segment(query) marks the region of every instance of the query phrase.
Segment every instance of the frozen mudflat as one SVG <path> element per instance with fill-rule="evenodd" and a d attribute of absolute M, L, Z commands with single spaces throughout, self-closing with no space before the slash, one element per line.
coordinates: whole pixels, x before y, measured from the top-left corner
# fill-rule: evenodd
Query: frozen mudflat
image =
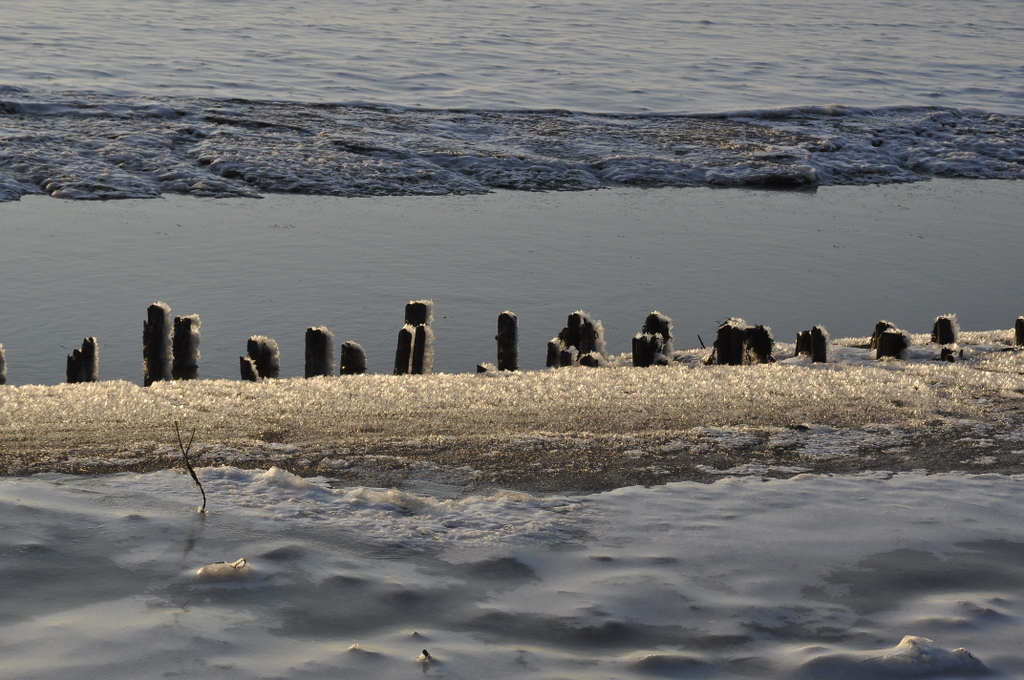
<path fill-rule="evenodd" d="M 182 465 L 173 423 L 197 432 L 192 456 L 200 465 L 224 464 L 254 469 L 274 465 L 302 475 L 325 475 L 363 484 L 395 486 L 442 483 L 470 489 L 495 487 L 555 491 L 587 491 L 684 479 L 706 480 L 736 471 L 785 477 L 808 471 L 908 470 L 1021 472 L 1024 449 L 1021 408 L 1024 397 L 1024 352 L 1013 346 L 1013 331 L 961 332 L 955 364 L 938 360 L 941 348 L 919 334 L 903 360 L 875 360 L 873 350 L 857 348 L 868 338 L 834 340 L 828 364 L 812 364 L 807 356 L 793 357 L 793 345 L 777 344 L 774 364 L 734 367 L 704 365 L 710 350 L 678 351 L 672 366 L 641 369 L 629 366 L 629 357 L 612 357 L 610 368 L 579 367 L 515 373 L 344 376 L 247 382 L 222 380 L 158 382 L 147 388 L 121 381 L 68 385 L 0 386 L 0 464 L 9 475 L 50 471 L 75 472 L 143 471 Z"/>
<path fill-rule="evenodd" d="M 196 513 L 197 493 L 186 476 L 170 471 L 89 476 L 47 474 L 0 479 L 0 577 L 5 595 L 0 630 L 2 678 L 206 676 L 225 678 L 907 678 L 1023 677 L 1019 635 L 1024 598 L 1024 531 L 1019 476 L 866 472 L 850 476 L 802 475 L 786 480 L 730 476 L 709 484 L 678 482 L 650 488 L 630 487 L 588 496 L 538 495 L 510 491 L 452 496 L 439 485 L 432 494 L 345 485 L 322 477 L 302 479 L 283 471 L 212 467 L 198 470 L 211 501 L 209 515 Z"/>

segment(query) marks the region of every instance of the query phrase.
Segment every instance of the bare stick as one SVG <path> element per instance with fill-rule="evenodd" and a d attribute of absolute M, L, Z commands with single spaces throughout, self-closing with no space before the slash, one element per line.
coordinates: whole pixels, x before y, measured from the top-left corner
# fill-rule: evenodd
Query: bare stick
<path fill-rule="evenodd" d="M 178 443 L 187 469 L 190 475 L 200 490 L 203 498 L 203 503 L 200 512 L 206 513 L 206 499 L 205 492 L 201 483 L 197 476 L 195 471 L 188 458 L 188 453 L 194 440 L 197 428 L 193 428 L 189 441 L 187 445 L 183 445 L 178 421 L 174 422 Z"/>

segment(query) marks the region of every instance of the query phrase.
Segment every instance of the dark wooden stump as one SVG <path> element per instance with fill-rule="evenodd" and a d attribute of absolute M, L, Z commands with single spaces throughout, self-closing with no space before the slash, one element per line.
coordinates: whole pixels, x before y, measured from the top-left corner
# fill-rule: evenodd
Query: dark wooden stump
<path fill-rule="evenodd" d="M 66 374 L 68 383 L 75 383 L 94 382 L 98 381 L 99 363 L 98 341 L 95 337 L 84 338 L 81 349 L 75 349 L 72 354 L 67 357 L 67 369 Z"/>
<path fill-rule="evenodd" d="M 1018 317 L 1015 323 L 1015 342 L 1014 340 L 1016 346 L 1024 346 L 1024 317 Z"/>
<path fill-rule="evenodd" d="M 330 376 L 334 374 L 334 335 L 325 327 L 308 327 L 305 334 L 305 378 L 319 376 Z"/>
<path fill-rule="evenodd" d="M 660 337 L 661 341 L 661 349 L 657 351 L 665 357 L 665 361 L 659 361 L 656 356 L 654 363 L 661 365 L 667 365 L 669 362 L 674 349 L 673 327 L 671 318 L 657 311 L 653 311 L 647 317 L 642 328 L 642 333 Z"/>
<path fill-rule="evenodd" d="M 763 364 L 773 362 L 772 352 L 774 347 L 774 341 L 770 331 L 766 326 L 759 325 L 752 328 L 747 329 L 744 335 L 745 345 L 745 350 L 744 363 L 756 363 Z"/>
<path fill-rule="evenodd" d="M 647 333 L 639 333 L 632 338 L 632 365 L 635 367 L 649 367 L 654 363 L 655 351 L 655 336 Z"/>
<path fill-rule="evenodd" d="M 416 328 L 407 324 L 399 331 L 394 370 L 394 375 L 404 375 L 410 373 L 414 333 Z"/>
<path fill-rule="evenodd" d="M 362 346 L 355 342 L 349 341 L 343 343 L 341 348 L 340 375 L 356 375 L 365 374 L 367 370 L 367 360 L 365 351 Z"/>
<path fill-rule="evenodd" d="M 280 374 L 280 352 L 278 342 L 266 336 L 251 336 L 247 342 L 247 357 L 252 360 L 258 377 L 263 378 L 278 379 Z"/>
<path fill-rule="evenodd" d="M 951 347 L 946 346 L 941 348 L 939 360 L 954 363 L 955 363 L 956 357 L 955 350 Z"/>
<path fill-rule="evenodd" d="M 795 343 L 795 351 L 794 356 L 806 355 L 810 355 L 812 351 L 812 342 L 811 331 L 800 331 L 797 335 Z"/>
<path fill-rule="evenodd" d="M 890 322 L 883 320 L 877 323 L 869 341 L 869 348 L 877 351 L 881 335 L 886 331 L 891 330 L 897 330 L 896 326 Z"/>
<path fill-rule="evenodd" d="M 426 325 L 431 325 L 433 318 L 433 302 L 430 300 L 422 300 L 418 301 L 410 301 L 405 308 L 405 324 L 413 326 Z"/>
<path fill-rule="evenodd" d="M 148 320 L 144 322 L 143 337 L 144 385 L 148 386 L 157 381 L 172 380 L 172 353 L 170 308 L 166 303 L 158 302 L 151 305 L 147 311 Z"/>
<path fill-rule="evenodd" d="M 2 344 L 0 344 L 0 385 L 6 384 L 7 380 L 7 364 L 6 360 L 5 351 Z"/>
<path fill-rule="evenodd" d="M 883 331 L 877 340 L 876 359 L 880 359 L 885 357 L 896 358 L 900 358 L 902 352 L 910 346 L 910 338 L 906 333 L 894 328 Z"/>
<path fill-rule="evenodd" d="M 497 325 L 497 333 L 495 337 L 497 344 L 497 370 L 502 371 L 519 371 L 519 341 L 518 336 L 519 324 L 517 316 L 510 311 L 504 311 L 499 315 Z"/>
<path fill-rule="evenodd" d="M 945 315 L 936 318 L 933 327 L 931 338 L 932 343 L 943 345 L 956 344 L 958 341 L 958 332 L 959 330 L 955 315 Z"/>
<path fill-rule="evenodd" d="M 568 367 L 576 365 L 578 362 L 579 354 L 576 347 L 570 347 L 560 350 L 560 367 Z"/>
<path fill-rule="evenodd" d="M 428 374 L 432 373 L 433 363 L 433 350 L 432 346 L 433 334 L 429 325 L 420 325 L 415 327 L 410 368 L 410 372 L 417 375 Z"/>
<path fill-rule="evenodd" d="M 823 326 L 814 326 L 810 332 L 811 350 L 810 352 L 812 363 L 827 363 L 828 359 L 829 334 Z"/>
<path fill-rule="evenodd" d="M 561 367 L 561 356 L 562 346 L 560 338 L 556 337 L 547 343 L 546 366 L 548 368 L 556 368 Z"/>
<path fill-rule="evenodd" d="M 596 368 L 602 366 L 601 355 L 596 352 L 590 352 L 579 357 L 579 365 L 589 367 Z"/>
<path fill-rule="evenodd" d="M 200 331 L 201 322 L 198 315 L 183 316 L 175 317 L 173 324 L 173 349 L 172 378 L 176 380 L 193 380 L 199 377 L 200 342 L 201 338 Z"/>
<path fill-rule="evenodd" d="M 259 374 L 255 360 L 248 356 L 239 356 L 240 364 L 240 372 L 242 380 L 255 382 L 259 380 Z"/>

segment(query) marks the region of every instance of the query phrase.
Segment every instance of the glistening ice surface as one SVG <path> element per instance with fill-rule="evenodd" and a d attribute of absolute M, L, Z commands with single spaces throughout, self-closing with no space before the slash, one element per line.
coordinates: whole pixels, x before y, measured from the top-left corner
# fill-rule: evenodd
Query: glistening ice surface
<path fill-rule="evenodd" d="M 691 678 L 1019 678 L 1024 670 L 1019 644 L 1024 547 L 1019 477 L 905 474 L 840 477 L 806 476 L 765 482 L 758 477 L 726 479 L 711 485 L 680 483 L 579 497 L 503 493 L 446 498 L 297 478 L 274 467 L 264 472 L 211 467 L 198 471 L 211 501 L 211 514 L 197 515 L 188 477 L 170 472 L 87 477 L 52 475 L 0 480 L 0 548 L 5 605 L 0 620 L 2 678 L 133 678 L 183 674 L 238 678 Z"/>

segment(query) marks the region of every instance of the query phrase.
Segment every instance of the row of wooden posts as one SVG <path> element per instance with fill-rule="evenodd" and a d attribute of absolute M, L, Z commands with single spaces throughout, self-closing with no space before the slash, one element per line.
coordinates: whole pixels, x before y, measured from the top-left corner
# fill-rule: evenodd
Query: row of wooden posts
<path fill-rule="evenodd" d="M 144 386 L 157 381 L 198 379 L 199 373 L 200 318 L 196 314 L 171 318 L 170 306 L 160 301 L 149 306 L 143 328 Z M 609 365 L 601 322 L 581 310 L 571 313 L 564 328 L 548 342 L 546 367 L 557 368 L 577 365 L 596 367 Z M 769 328 L 732 318 L 719 325 L 707 364 L 740 365 L 773 362 L 774 339 Z M 433 370 L 433 302 L 429 300 L 410 301 L 405 308 L 405 323 L 399 332 L 394 374 L 430 374 Z M 672 319 L 656 310 L 647 316 L 640 332 L 632 338 L 632 366 L 640 367 L 667 365 L 673 361 Z M 252 336 L 247 342 L 245 355 L 239 358 L 241 379 L 251 381 L 280 376 L 280 351 L 276 340 L 263 336 Z M 309 327 L 305 335 L 305 377 L 334 375 L 335 336 L 325 327 Z M 518 317 L 508 310 L 499 314 L 497 329 L 497 365 L 479 364 L 478 371 L 519 371 Z M 99 355 L 97 337 L 89 337 L 67 357 L 67 383 L 94 382 L 99 379 Z M 864 348 L 874 350 L 876 359 L 897 358 L 912 344 L 910 334 L 887 321 L 879 321 Z M 940 360 L 955 361 L 959 330 L 955 315 L 936 317 L 930 341 L 940 346 Z M 821 325 L 797 334 L 795 355 L 808 355 L 812 362 L 828 362 L 829 334 Z M 358 343 L 349 341 L 341 344 L 339 375 L 364 374 L 367 369 L 366 353 Z M 1024 316 L 1015 322 L 1015 345 L 1024 347 Z M 6 383 L 7 367 L 4 349 L 0 343 L 0 384 Z"/>

